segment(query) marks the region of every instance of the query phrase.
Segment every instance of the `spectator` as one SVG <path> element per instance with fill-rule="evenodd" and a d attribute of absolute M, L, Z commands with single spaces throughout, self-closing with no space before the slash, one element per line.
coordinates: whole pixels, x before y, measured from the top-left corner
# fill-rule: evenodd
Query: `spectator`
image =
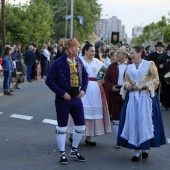
<path fill-rule="evenodd" d="M 41 79 L 45 79 L 45 77 L 47 74 L 47 58 L 44 54 L 44 50 L 42 48 L 40 51 L 40 57 L 41 71 Z"/>
<path fill-rule="evenodd" d="M 4 76 L 4 80 L 3 85 L 4 91 L 4 95 L 13 95 L 13 92 L 10 91 L 10 83 L 11 73 L 14 69 L 14 68 L 11 56 L 11 49 L 10 47 L 6 47 L 4 53 L 3 66 L 4 72 L 3 70 Z"/>
<path fill-rule="evenodd" d="M 58 47 L 58 49 L 57 54 L 55 59 L 60 58 L 64 53 L 65 52 L 64 49 L 63 45 L 60 44 Z"/>
<path fill-rule="evenodd" d="M 31 45 L 30 44 L 28 51 L 26 53 L 24 60 L 25 63 L 27 68 L 27 80 L 29 83 L 33 81 L 31 81 L 32 67 L 34 63 L 34 58 L 33 54 L 34 56 L 33 51 L 34 47 Z"/>

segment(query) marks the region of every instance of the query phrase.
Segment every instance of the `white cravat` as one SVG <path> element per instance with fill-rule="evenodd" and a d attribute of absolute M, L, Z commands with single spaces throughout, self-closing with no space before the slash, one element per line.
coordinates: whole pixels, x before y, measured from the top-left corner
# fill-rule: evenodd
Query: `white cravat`
<path fill-rule="evenodd" d="M 122 63 L 117 62 L 118 64 L 119 72 L 118 81 L 118 85 L 122 86 L 124 82 L 124 74 L 127 67 L 127 61 L 125 61 L 125 62 L 121 64 Z"/>
<path fill-rule="evenodd" d="M 162 52 L 159 52 L 157 51 L 158 54 L 162 54 Z"/>

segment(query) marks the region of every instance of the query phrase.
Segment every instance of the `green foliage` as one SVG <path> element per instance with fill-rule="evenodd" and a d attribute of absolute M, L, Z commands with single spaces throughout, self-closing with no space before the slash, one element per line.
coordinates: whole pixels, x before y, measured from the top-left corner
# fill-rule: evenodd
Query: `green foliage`
<path fill-rule="evenodd" d="M 73 34 L 80 42 L 81 43 L 89 39 L 89 38 L 92 34 L 94 31 L 94 26 L 96 21 L 99 20 L 101 13 L 101 8 L 99 4 L 98 5 L 97 0 L 74 0 L 74 19 L 73 26 L 74 24 Z M 60 0 L 46 0 L 46 2 L 50 4 L 52 6 L 54 13 L 55 11 L 54 23 L 53 27 L 54 31 L 53 37 L 57 42 L 61 37 L 65 37 L 65 19 L 62 18 L 62 16 L 66 15 L 66 1 Z M 83 25 L 80 24 L 78 19 L 77 16 L 84 16 L 85 18 L 85 24 Z M 71 37 L 70 36 L 70 21 L 68 21 L 68 23 L 67 38 Z M 71 13 L 70 10 L 71 6 L 70 2 L 72 2 L 69 0 L 68 3 L 68 15 L 72 14 Z"/>
<path fill-rule="evenodd" d="M 65 37 L 65 19 L 63 19 L 63 16 L 66 15 L 66 0 L 31 0 L 29 4 L 25 4 L 11 5 L 7 0 L 6 7 L 6 42 L 10 44 L 20 44 L 25 47 L 29 45 L 31 42 L 35 42 L 41 45 L 42 43 L 47 41 L 51 39 L 53 41 L 58 41 L 60 38 Z M 74 0 L 74 35 L 81 43 L 89 39 L 89 37 L 93 34 L 95 22 L 100 18 L 101 10 L 100 4 L 99 6 L 96 0 Z M 78 16 L 85 16 L 85 24 L 82 26 L 79 22 Z M 71 37 L 70 36 L 70 21 L 68 21 L 67 38 Z M 68 15 L 70 15 L 71 2 L 72 1 L 68 0 Z M 1 17 L 0 19 L 0 27 L 1 25 Z"/>
<path fill-rule="evenodd" d="M 15 6 L 7 3 L 6 6 L 6 42 L 8 43 L 21 44 L 24 48 L 30 44 L 31 42 L 35 42 L 39 44 L 41 44 L 45 41 L 47 41 L 52 34 L 53 32 L 51 28 L 53 23 L 53 13 L 49 5 L 44 3 L 43 4 L 43 0 L 36 0 L 40 3 L 36 3 L 33 1 L 31 1 L 30 5 L 27 6 L 19 4 L 20 5 Z"/>
<path fill-rule="evenodd" d="M 159 22 L 155 23 L 154 22 L 144 27 L 143 32 L 144 33 L 139 36 L 139 37 L 132 39 L 131 43 L 132 45 L 137 44 L 146 44 L 144 45 L 150 44 L 154 44 L 158 41 L 161 41 L 166 44 L 170 43 L 170 20 L 163 16 Z"/>

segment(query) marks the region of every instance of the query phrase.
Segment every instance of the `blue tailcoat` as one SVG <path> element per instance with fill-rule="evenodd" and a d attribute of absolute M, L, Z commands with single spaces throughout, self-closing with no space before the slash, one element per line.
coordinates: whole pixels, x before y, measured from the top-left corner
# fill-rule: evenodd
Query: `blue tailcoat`
<path fill-rule="evenodd" d="M 65 52 L 64 55 L 53 62 L 50 68 L 45 82 L 48 87 L 58 96 L 61 97 L 63 97 L 65 93 L 71 90 L 70 81 L 70 69 L 67 60 L 67 55 Z M 80 90 L 83 90 L 85 93 L 88 83 L 88 73 L 87 73 L 85 68 L 80 58 L 76 57 L 75 58 L 75 59 L 77 63 L 77 67 L 79 76 L 80 84 Z"/>

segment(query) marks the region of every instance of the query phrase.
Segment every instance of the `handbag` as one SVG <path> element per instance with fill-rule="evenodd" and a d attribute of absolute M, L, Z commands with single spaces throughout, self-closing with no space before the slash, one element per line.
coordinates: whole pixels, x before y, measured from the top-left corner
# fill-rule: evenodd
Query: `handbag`
<path fill-rule="evenodd" d="M 25 78 L 24 75 L 20 75 L 19 73 L 18 78 L 18 83 L 24 83 L 25 82 Z"/>
<path fill-rule="evenodd" d="M 24 83 L 25 82 L 25 78 L 23 73 L 22 72 L 18 72 L 16 71 L 17 78 L 17 82 L 20 83 Z"/>
<path fill-rule="evenodd" d="M 13 75 L 11 76 L 15 78 L 16 76 L 16 69 L 14 69 L 11 74 Z"/>

